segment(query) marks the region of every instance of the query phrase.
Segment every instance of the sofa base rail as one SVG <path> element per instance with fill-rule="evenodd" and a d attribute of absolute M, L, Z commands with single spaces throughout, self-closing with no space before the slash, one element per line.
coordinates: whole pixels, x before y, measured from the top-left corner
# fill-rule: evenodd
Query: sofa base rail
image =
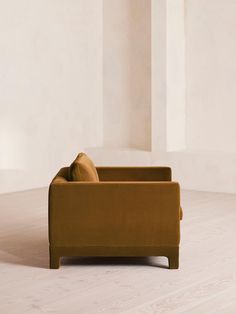
<path fill-rule="evenodd" d="M 179 247 L 155 247 L 151 246 L 133 247 L 127 246 L 129 247 L 119 246 L 115 247 L 115 246 L 110 247 L 108 246 L 92 246 L 70 247 L 59 247 L 49 246 L 50 260 L 50 269 L 58 269 L 60 266 L 60 258 L 64 256 L 68 257 L 77 256 L 112 256 L 110 257 L 119 256 L 164 256 L 168 258 L 169 266 L 170 269 L 179 269 Z"/>

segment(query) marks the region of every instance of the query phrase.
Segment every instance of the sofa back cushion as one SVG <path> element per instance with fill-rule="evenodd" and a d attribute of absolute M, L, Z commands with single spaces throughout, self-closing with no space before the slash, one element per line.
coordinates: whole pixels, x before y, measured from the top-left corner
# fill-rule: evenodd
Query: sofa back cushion
<path fill-rule="evenodd" d="M 70 178 L 71 181 L 88 181 L 99 182 L 99 179 L 97 171 L 91 159 L 84 153 L 80 153 L 73 162 L 70 166 L 69 170 Z"/>

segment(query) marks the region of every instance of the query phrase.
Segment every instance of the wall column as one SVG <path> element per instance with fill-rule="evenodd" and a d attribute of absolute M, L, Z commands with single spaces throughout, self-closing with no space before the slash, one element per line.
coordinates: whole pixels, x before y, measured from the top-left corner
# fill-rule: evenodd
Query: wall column
<path fill-rule="evenodd" d="M 186 109 L 185 98 L 185 40 L 184 17 L 184 0 L 153 0 L 152 3 L 152 151 L 174 151 L 186 149 L 185 113 Z"/>

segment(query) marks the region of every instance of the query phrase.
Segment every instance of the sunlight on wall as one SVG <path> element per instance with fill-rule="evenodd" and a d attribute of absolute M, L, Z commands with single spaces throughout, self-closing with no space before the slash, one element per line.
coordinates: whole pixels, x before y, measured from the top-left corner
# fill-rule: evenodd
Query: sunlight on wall
<path fill-rule="evenodd" d="M 14 121 L 1 121 L 0 128 L 0 169 L 21 169 L 25 167 L 25 153 L 26 151 L 25 146 L 25 142 L 24 137 L 21 131 L 21 129 L 14 126 Z"/>

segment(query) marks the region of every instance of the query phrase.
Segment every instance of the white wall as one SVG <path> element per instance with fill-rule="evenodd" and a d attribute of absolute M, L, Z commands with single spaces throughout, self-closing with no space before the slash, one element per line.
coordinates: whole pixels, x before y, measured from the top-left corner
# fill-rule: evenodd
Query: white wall
<path fill-rule="evenodd" d="M 186 74 L 187 90 L 187 146 L 189 150 L 231 152 L 236 152 L 236 125 L 235 121 L 236 113 L 236 64 L 235 60 L 236 52 L 236 42 L 235 38 L 236 22 L 236 0 L 186 0 L 186 64 L 187 70 Z"/>
<path fill-rule="evenodd" d="M 231 1 L 187 0 L 152 0 L 152 105 L 152 152 L 143 152 L 139 150 L 101 149 L 87 150 L 97 164 L 106 165 L 167 165 L 172 167 L 173 173 L 173 179 L 179 181 L 182 188 L 219 192 L 236 193 L 236 160 L 235 145 L 236 127 L 234 122 L 236 108 L 234 104 L 236 75 L 235 67 L 233 63 L 235 52 L 235 36 L 236 12 L 235 8 L 236 2 Z M 186 78 L 185 75 L 185 55 L 187 60 Z M 187 83 L 186 90 L 186 100 L 185 97 L 185 82 Z M 186 51 L 183 50 L 186 42 Z"/>
<path fill-rule="evenodd" d="M 215 151 L 227 153 L 236 152 L 236 125 L 235 121 L 236 111 L 236 90 L 235 86 L 236 66 L 234 60 L 236 53 L 235 31 L 236 27 L 236 1 L 232 0 L 185 0 L 152 0 L 152 7 L 152 133 L 152 143 L 153 151 L 159 150 L 176 151 L 180 150 L 197 151 Z M 185 64 L 186 66 L 186 78 L 185 75 Z"/>
<path fill-rule="evenodd" d="M 152 97 L 151 102 L 151 108 L 152 146 L 152 151 L 166 151 L 167 147 L 167 107 L 166 109 L 167 100 L 167 38 L 166 34 L 167 30 L 167 5 L 166 0 L 152 0 L 151 13 L 151 48 L 152 46 L 151 65 L 152 70 L 151 73 L 151 93 Z"/>
<path fill-rule="evenodd" d="M 0 151 L 0 192 L 31 188 L 48 184 L 58 168 L 71 162 L 75 155 L 86 146 L 98 146 L 102 144 L 102 30 L 102 0 L 79 0 L 75 1 L 55 0 L 12 0 L 4 1 L 0 0 L 0 7 Z"/>
<path fill-rule="evenodd" d="M 97 165 L 170 165 L 173 169 L 174 179 L 179 181 L 183 188 L 236 193 L 236 127 L 234 122 L 236 113 L 235 98 L 236 67 L 234 63 L 236 52 L 235 36 L 236 2 L 232 0 L 154 0 L 150 1 L 138 0 L 81 0 L 70 2 L 60 0 L 0 1 L 0 193 L 37 187 L 47 185 L 57 170 L 63 165 L 68 165 L 81 149 L 89 152 Z M 185 87 L 184 38 L 186 42 L 186 105 L 183 91 Z M 179 151 L 184 145 L 187 137 L 187 150 Z M 186 33 L 184 37 L 184 20 Z"/>
<path fill-rule="evenodd" d="M 166 135 L 167 147 L 167 151 L 175 151 L 184 150 L 186 147 L 186 90 L 185 67 L 185 25 L 184 21 L 185 17 L 185 0 L 167 0 L 166 13 L 166 79 L 166 117 L 167 121 L 166 123 L 167 131 Z"/>
<path fill-rule="evenodd" d="M 152 17 L 151 21 L 152 29 L 152 78 L 151 82 L 152 86 L 152 151 L 171 151 L 184 150 L 186 147 L 186 125 L 185 68 L 185 49 L 184 0 L 152 0 Z"/>
<path fill-rule="evenodd" d="M 103 9 L 104 17 L 104 40 L 103 44 L 104 58 L 104 82 L 103 86 L 104 108 L 104 143 L 105 147 L 128 147 L 148 150 L 151 146 L 151 39 L 151 0 L 104 0 L 104 5 Z"/>

